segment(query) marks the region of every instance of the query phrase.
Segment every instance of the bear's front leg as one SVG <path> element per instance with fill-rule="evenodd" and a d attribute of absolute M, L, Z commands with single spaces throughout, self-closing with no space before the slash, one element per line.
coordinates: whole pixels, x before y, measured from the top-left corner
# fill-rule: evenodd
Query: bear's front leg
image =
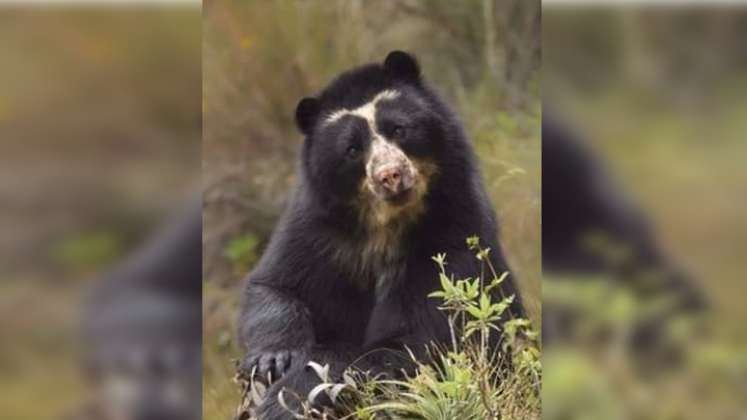
<path fill-rule="evenodd" d="M 311 391 L 318 385 L 324 382 L 341 383 L 343 379 L 343 374 L 353 360 L 355 355 L 360 353 L 361 349 L 356 346 L 340 343 L 330 343 L 314 346 L 308 354 L 302 354 L 292 368 L 288 370 L 282 378 L 271 385 L 258 411 L 258 419 L 263 420 L 281 420 L 299 418 L 293 416 L 309 414 L 307 410 L 313 410 L 319 414 L 327 410 L 335 410 L 335 402 L 324 392 L 319 392 L 314 395 L 313 400 L 309 399 Z M 325 368 L 327 372 L 327 377 L 321 377 L 319 372 L 310 366 L 310 361 Z M 281 392 L 283 402 L 281 403 L 280 396 Z"/>
<path fill-rule="evenodd" d="M 314 334 L 308 310 L 304 304 L 281 290 L 264 285 L 250 282 L 247 288 L 246 297 L 240 319 L 239 333 L 242 344 L 246 350 L 245 356 L 239 365 L 239 374 L 246 378 L 260 378 L 275 381 L 282 377 L 288 370 L 305 365 L 306 354 L 314 342 Z"/>

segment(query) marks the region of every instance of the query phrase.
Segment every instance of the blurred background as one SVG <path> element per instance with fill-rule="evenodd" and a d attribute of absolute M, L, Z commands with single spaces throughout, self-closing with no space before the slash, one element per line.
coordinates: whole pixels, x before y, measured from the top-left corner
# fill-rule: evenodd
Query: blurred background
<path fill-rule="evenodd" d="M 619 7 L 556 5 L 548 4 L 543 9 L 543 92 L 546 110 L 554 109 L 581 135 L 650 222 L 661 245 L 700 284 L 711 304 L 702 328 L 684 328 L 673 322 L 665 331 L 682 351 L 682 360 L 653 359 L 651 354 L 632 355 L 628 346 L 614 339 L 598 340 L 591 334 L 602 327 L 620 332 L 642 311 L 644 305 L 619 288 L 591 291 L 580 282 L 568 289 L 543 288 L 543 303 L 562 301 L 583 308 L 582 333 L 560 347 L 547 346 L 544 353 L 543 417 L 549 419 L 739 419 L 747 413 L 747 331 L 744 327 L 747 309 L 744 305 L 747 237 L 747 168 L 745 164 L 747 121 L 747 7 L 623 6 Z M 655 360 L 642 370 L 639 358 Z M 616 283 L 602 277 L 602 287 Z"/>
<path fill-rule="evenodd" d="M 203 76 L 204 288 L 204 419 L 225 419 L 234 414 L 240 391 L 231 381 L 235 369 L 232 360 L 240 356 L 234 338 L 241 281 L 260 255 L 293 183 L 302 139 L 292 120 L 299 98 L 315 94 L 339 72 L 373 61 L 382 61 L 390 50 L 399 49 L 415 53 L 427 79 L 453 104 L 477 150 L 490 194 L 502 224 L 502 240 L 533 320 L 539 322 L 540 268 L 540 113 L 539 72 L 541 53 L 540 2 L 517 0 L 484 1 L 410 0 L 371 2 L 340 0 L 269 2 L 204 1 L 203 42 Z"/>
<path fill-rule="evenodd" d="M 97 274 L 125 256 L 199 188 L 201 117 L 201 16 L 199 6 L 46 6 L 0 6 L 0 232 L 0 403 L 0 417 L 8 419 L 56 418 L 75 409 L 88 394 L 79 372 L 80 345 L 78 323 L 86 294 L 95 284 Z"/>

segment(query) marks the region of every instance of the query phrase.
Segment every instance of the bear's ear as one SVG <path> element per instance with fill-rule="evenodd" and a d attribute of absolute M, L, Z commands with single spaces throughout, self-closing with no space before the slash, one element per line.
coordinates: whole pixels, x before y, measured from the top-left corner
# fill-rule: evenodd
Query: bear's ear
<path fill-rule="evenodd" d="M 420 68 L 414 56 L 402 51 L 392 51 L 387 56 L 384 62 L 384 68 L 393 76 L 398 79 L 414 82 L 420 82 Z"/>
<path fill-rule="evenodd" d="M 318 99 L 308 97 L 302 99 L 298 104 L 296 108 L 295 119 L 296 117 L 296 123 L 301 132 L 306 135 L 309 135 L 315 123 L 320 111 L 320 104 Z"/>

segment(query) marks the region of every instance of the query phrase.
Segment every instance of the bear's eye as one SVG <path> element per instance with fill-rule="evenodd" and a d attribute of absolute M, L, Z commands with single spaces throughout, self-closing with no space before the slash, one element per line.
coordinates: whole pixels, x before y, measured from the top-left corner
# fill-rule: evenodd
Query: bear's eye
<path fill-rule="evenodd" d="M 392 131 L 392 135 L 391 133 L 393 139 L 402 139 L 406 136 L 406 131 L 405 127 L 400 126 L 396 126 Z"/>
<path fill-rule="evenodd" d="M 360 149 L 358 146 L 352 145 L 347 148 L 346 152 L 346 156 L 351 159 L 353 159 L 357 158 L 360 153 Z"/>

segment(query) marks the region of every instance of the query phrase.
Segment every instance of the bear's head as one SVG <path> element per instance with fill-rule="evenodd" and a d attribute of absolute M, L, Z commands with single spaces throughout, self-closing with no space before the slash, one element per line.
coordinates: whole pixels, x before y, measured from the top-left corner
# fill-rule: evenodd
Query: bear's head
<path fill-rule="evenodd" d="M 446 151 L 448 142 L 463 142 L 453 115 L 424 82 L 421 77 L 420 67 L 414 57 L 401 51 L 394 51 L 387 56 L 383 63 L 370 64 L 341 74 L 317 96 L 301 99 L 296 110 L 296 123 L 305 137 L 303 156 L 304 177 L 328 205 L 341 205 L 357 209 L 365 222 L 385 226 L 393 221 L 410 220 L 425 209 L 425 197 L 442 171 Z"/>

